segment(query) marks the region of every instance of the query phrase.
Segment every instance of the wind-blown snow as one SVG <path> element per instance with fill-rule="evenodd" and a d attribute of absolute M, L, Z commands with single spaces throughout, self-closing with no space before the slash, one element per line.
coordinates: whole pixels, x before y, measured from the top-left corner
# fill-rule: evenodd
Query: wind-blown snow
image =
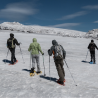
<path fill-rule="evenodd" d="M 0 98 L 98 98 L 98 60 L 97 61 L 98 55 L 98 51 L 96 51 L 96 62 L 97 64 L 94 64 L 84 63 L 80 61 L 85 60 L 86 56 L 88 50 L 87 47 L 91 39 L 79 38 L 66 37 L 58 36 L 47 35 L 31 34 L 32 33 L 29 34 L 15 31 L 5 30 L 0 30 L 0 77 Z M 76 83 L 74 83 L 72 78 L 65 64 L 64 63 L 65 75 L 66 73 L 65 78 L 66 79 L 65 86 L 62 86 L 53 81 L 59 78 L 57 72 L 53 59 L 53 57 L 50 58 L 50 77 L 49 74 L 49 57 L 47 51 L 51 46 L 52 45 L 52 41 L 53 39 L 57 40 L 57 42 L 63 46 L 66 51 L 67 54 L 65 59 L 68 65 Z M 40 56 L 40 63 L 42 74 L 40 75 L 35 75 L 34 77 L 30 77 L 29 75 L 30 65 L 30 54 L 29 56 L 28 48 L 33 38 L 37 38 L 37 39 L 41 46 L 42 50 L 43 52 L 44 50 L 44 61 L 45 67 L 46 77 L 43 76 L 44 74 L 43 59 L 41 53 Z M 25 63 L 26 64 L 23 63 L 22 56 L 20 50 L 20 49 L 17 45 L 16 50 L 16 58 L 17 58 L 19 62 L 16 64 L 12 66 L 9 66 L 7 62 L 6 65 L 2 60 L 6 59 L 7 52 L 8 50 L 6 47 L 6 42 L 9 37 L 9 34 L 13 32 L 18 41 L 22 43 L 21 46 L 22 51 Z M 89 52 L 86 60 L 89 62 L 90 60 L 90 55 Z M 10 60 L 10 54 L 9 52 L 7 59 L 8 60 Z M 96 39 L 95 41 L 96 45 L 98 42 Z M 74 86 L 77 84 L 79 86 Z M 50 78 L 51 76 L 51 80 L 50 82 Z"/>
<path fill-rule="evenodd" d="M 28 25 L 23 25 L 17 22 L 5 22 L 1 24 L 0 23 L 0 28 L 4 30 L 6 30 L 19 31 L 27 33 L 28 31 L 28 33 L 43 34 L 49 34 L 62 36 L 65 37 L 63 36 L 72 37 L 85 37 L 86 32 L 84 32 L 73 30 L 64 29 L 56 28 L 49 27 L 39 26 L 33 26 L 35 25 L 31 26 L 30 25 L 26 26 Z"/>

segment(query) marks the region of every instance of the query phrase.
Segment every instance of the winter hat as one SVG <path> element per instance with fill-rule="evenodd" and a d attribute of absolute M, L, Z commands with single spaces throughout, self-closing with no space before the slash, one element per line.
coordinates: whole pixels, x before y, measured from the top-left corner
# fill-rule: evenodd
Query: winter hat
<path fill-rule="evenodd" d="M 14 34 L 12 33 L 10 33 L 10 37 L 14 37 Z"/>
<path fill-rule="evenodd" d="M 52 44 L 54 45 L 58 45 L 57 41 L 56 40 L 52 40 Z"/>
<path fill-rule="evenodd" d="M 91 42 L 94 42 L 94 40 L 91 40 Z"/>

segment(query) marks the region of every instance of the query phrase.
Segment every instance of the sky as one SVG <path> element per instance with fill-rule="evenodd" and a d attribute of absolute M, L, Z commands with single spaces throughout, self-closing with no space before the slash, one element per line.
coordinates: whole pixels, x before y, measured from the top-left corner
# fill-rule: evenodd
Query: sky
<path fill-rule="evenodd" d="M 21 23 L 25 25 L 36 25 L 52 27 L 59 28 L 75 30 L 87 32 L 90 30 L 94 29 L 98 29 L 98 0 L 1 0 L 0 5 L 0 23 L 7 22 L 17 22 Z"/>

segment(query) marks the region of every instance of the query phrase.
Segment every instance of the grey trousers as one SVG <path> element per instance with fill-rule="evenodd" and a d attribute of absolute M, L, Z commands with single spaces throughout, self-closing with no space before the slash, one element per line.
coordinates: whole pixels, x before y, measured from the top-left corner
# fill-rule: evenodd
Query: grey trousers
<path fill-rule="evenodd" d="M 39 63 L 40 59 L 39 61 L 39 55 L 31 55 L 32 57 L 32 68 L 35 68 L 35 61 L 36 59 L 37 67 L 37 71 L 40 71 L 40 61 Z"/>
<path fill-rule="evenodd" d="M 55 60 L 55 64 L 59 77 L 60 81 L 64 81 L 65 73 L 63 66 L 64 65 L 63 60 L 64 59 L 57 59 L 59 60 Z"/>

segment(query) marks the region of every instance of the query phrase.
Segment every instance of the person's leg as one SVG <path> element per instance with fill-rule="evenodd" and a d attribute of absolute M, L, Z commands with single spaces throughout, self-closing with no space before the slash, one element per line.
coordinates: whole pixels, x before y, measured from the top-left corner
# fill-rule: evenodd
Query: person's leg
<path fill-rule="evenodd" d="M 95 60 L 95 52 L 94 50 L 92 54 L 93 56 L 93 63 L 97 62 Z"/>
<path fill-rule="evenodd" d="M 64 80 L 64 74 L 62 70 L 61 64 L 61 60 L 56 60 L 55 63 L 57 71 L 59 76 L 59 80 L 63 82 Z"/>
<path fill-rule="evenodd" d="M 92 63 L 93 58 L 93 54 L 92 51 L 90 51 L 91 59 L 90 63 L 91 61 Z"/>
<path fill-rule="evenodd" d="M 14 53 L 13 48 L 8 49 L 10 50 L 11 54 L 11 64 L 14 64 L 13 57 L 14 59 Z"/>
<path fill-rule="evenodd" d="M 36 55 L 36 59 L 37 67 L 37 71 L 40 71 L 40 64 L 39 55 Z"/>
<path fill-rule="evenodd" d="M 61 61 L 61 65 L 60 63 L 61 66 L 64 77 L 65 77 L 65 72 L 63 66 L 64 66 L 63 59 Z"/>
<path fill-rule="evenodd" d="M 13 60 L 14 58 L 14 62 L 16 62 L 15 51 L 15 47 L 13 50 L 14 54 L 13 52 L 14 55 Z"/>
<path fill-rule="evenodd" d="M 35 55 L 31 55 L 32 59 L 32 65 L 31 72 L 33 72 L 34 74 L 35 64 Z"/>

